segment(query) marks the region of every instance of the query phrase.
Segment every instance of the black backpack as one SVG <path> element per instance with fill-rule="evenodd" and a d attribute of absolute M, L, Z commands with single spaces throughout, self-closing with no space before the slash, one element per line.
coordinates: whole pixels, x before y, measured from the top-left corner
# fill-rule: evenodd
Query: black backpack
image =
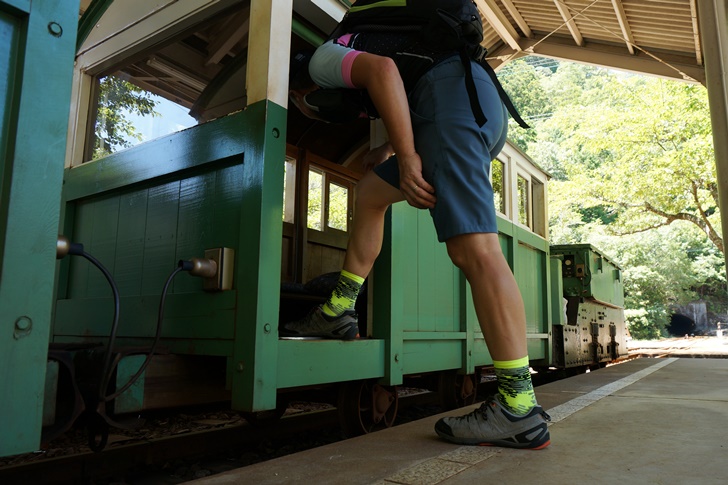
<path fill-rule="evenodd" d="M 419 42 L 430 48 L 443 51 L 458 52 L 465 68 L 465 81 L 475 119 L 480 127 L 487 121 L 480 106 L 472 74 L 470 59 L 475 60 L 488 72 L 509 112 L 519 125 L 525 128 L 529 127 L 520 116 L 497 79 L 495 72 L 485 60 L 486 50 L 480 44 L 483 39 L 483 27 L 478 8 L 472 0 L 357 0 L 329 38 L 336 38 L 346 33 L 399 33 L 411 35 L 413 42 Z"/>
<path fill-rule="evenodd" d="M 431 46 L 446 49 L 458 49 L 462 47 L 479 49 L 483 38 L 483 29 L 477 6 L 470 0 L 358 0 L 349 10 L 342 21 L 342 27 L 349 32 L 380 32 L 384 31 L 397 32 L 409 31 L 415 33 L 421 42 Z"/>

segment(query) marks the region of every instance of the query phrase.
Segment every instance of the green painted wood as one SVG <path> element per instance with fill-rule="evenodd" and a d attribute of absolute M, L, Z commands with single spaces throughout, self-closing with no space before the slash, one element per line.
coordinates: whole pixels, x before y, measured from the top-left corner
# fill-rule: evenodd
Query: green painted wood
<path fill-rule="evenodd" d="M 12 183 L 12 166 L 9 162 L 13 157 L 14 134 L 18 105 L 16 92 L 20 56 L 19 47 L 22 23 L 20 19 L 3 11 L 0 11 L 0 46 L 8 46 L 0 51 L 0 101 L 2 108 L 2 115 L 0 119 L 0 178 L 0 236 L 0 254 L 2 254 L 5 240 L 7 202 L 10 196 L 10 190 Z M 2 262 L 0 258 L 0 272 L 2 269 Z"/>
<path fill-rule="evenodd" d="M 391 292 L 389 306 L 391 314 L 394 355 L 399 355 L 398 370 L 405 374 L 456 367 L 461 372 L 472 373 L 475 365 L 490 364 L 492 360 L 483 340 L 473 303 L 470 289 L 460 271 L 453 266 L 447 254 L 446 246 L 437 242 L 436 234 L 429 214 L 398 203 L 392 210 L 391 249 L 391 271 L 387 273 L 390 280 L 385 288 Z M 524 295 L 529 335 L 529 348 L 535 353 L 534 358 L 541 359 L 548 355 L 551 302 L 547 295 L 550 290 L 547 241 L 499 216 L 498 220 L 499 236 L 504 254 Z M 427 349 L 409 354 L 408 348 Z M 437 348 L 427 347 L 436 341 Z M 419 342 L 428 342 L 424 346 L 418 347 Z M 376 294 L 377 301 L 384 295 Z"/>
<path fill-rule="evenodd" d="M 551 315 L 552 313 L 551 321 L 553 325 L 564 325 L 566 321 L 565 309 L 564 305 L 561 260 L 553 256 L 549 258 L 550 270 L 551 290 L 550 294 L 551 300 Z"/>
<path fill-rule="evenodd" d="M 397 288 L 401 306 L 401 312 L 393 314 L 393 318 L 406 331 L 419 331 L 418 310 L 419 299 L 417 291 L 420 281 L 420 271 L 418 255 L 419 248 L 417 236 L 420 230 L 417 210 L 404 203 L 398 203 L 393 208 L 393 214 L 397 216 L 393 221 L 392 243 L 396 244 L 392 262 L 395 266 L 393 272 L 396 279 L 393 283 L 393 289 Z"/>
<path fill-rule="evenodd" d="M 175 181 L 150 188 L 146 220 L 144 255 L 144 268 L 141 285 L 141 294 L 159 294 L 169 275 L 176 267 L 178 261 L 175 252 L 177 241 L 177 231 L 179 202 L 180 181 Z"/>
<path fill-rule="evenodd" d="M 362 379 L 381 378 L 385 375 L 384 363 L 385 359 L 385 341 L 378 339 L 362 339 L 350 342 L 318 340 L 307 341 L 281 340 L 278 345 L 277 380 L 279 388 L 286 388 Z"/>
<path fill-rule="evenodd" d="M 129 296 L 137 296 L 142 294 L 141 287 L 144 264 L 146 225 L 146 217 L 149 201 L 147 188 L 123 194 L 118 197 L 119 202 L 117 244 L 118 250 L 115 255 L 113 276 L 120 295 Z"/>
<path fill-rule="evenodd" d="M 120 414 L 141 411 L 143 407 L 144 399 L 144 389 L 146 372 L 143 372 L 135 382 L 123 393 L 118 398 L 114 400 L 114 413 Z M 133 355 L 122 358 L 116 368 L 116 391 L 126 384 L 139 370 L 146 359 L 146 355 Z"/>
<path fill-rule="evenodd" d="M 182 338 L 182 339 L 167 338 L 163 342 L 162 346 L 164 350 L 174 354 L 183 354 L 227 357 L 232 355 L 233 340 L 197 339 Z M 76 336 L 61 336 L 55 337 L 55 342 L 62 344 L 80 343 L 83 344 L 98 344 L 100 338 L 96 337 Z M 141 348 L 148 347 L 150 342 L 149 339 L 120 337 L 116 340 L 119 347 L 130 347 Z"/>
<path fill-rule="evenodd" d="M 245 111 L 247 118 L 243 129 L 247 143 L 245 147 L 246 161 L 243 165 L 243 186 L 239 224 L 240 229 L 235 278 L 239 289 L 237 303 L 238 312 L 233 357 L 236 371 L 233 377 L 232 404 L 235 409 L 252 411 L 275 408 L 278 370 L 278 325 L 282 236 L 283 188 L 287 110 L 265 99 L 247 107 Z"/>
<path fill-rule="evenodd" d="M 403 339 L 408 341 L 415 340 L 434 340 L 457 339 L 463 339 L 467 336 L 467 332 L 448 332 L 442 331 L 424 332 L 403 332 Z"/>
<path fill-rule="evenodd" d="M 235 331 L 235 307 L 236 299 L 234 290 L 216 293 L 171 294 L 166 297 L 162 334 L 163 338 L 220 339 L 233 339 Z M 56 307 L 56 319 L 54 328 L 56 340 L 63 336 L 71 336 L 96 337 L 97 341 L 104 339 L 109 335 L 113 313 L 113 302 L 111 298 L 75 298 L 68 300 L 58 300 Z M 118 333 L 119 337 L 153 337 L 156 331 L 160 294 L 153 295 L 121 297 Z M 179 273 L 175 278 L 193 278 L 185 273 Z"/>
<path fill-rule="evenodd" d="M 550 354 L 550 340 L 547 338 L 529 338 L 527 341 L 527 346 L 529 359 L 532 363 L 535 360 L 543 360 L 547 362 L 549 358 Z"/>
<path fill-rule="evenodd" d="M 167 176 L 191 169 L 210 169 L 242 163 L 242 157 L 248 134 L 245 126 L 251 115 L 246 110 L 179 132 L 144 143 L 132 149 L 120 151 L 97 161 L 66 170 L 64 178 L 64 200 L 68 202 L 122 188 L 128 188 L 137 183 L 147 183 L 155 178 Z"/>
<path fill-rule="evenodd" d="M 403 361 L 402 357 L 403 336 L 404 330 L 416 330 L 416 326 L 406 322 L 403 317 L 406 308 L 405 299 L 406 292 L 401 278 L 408 276 L 409 267 L 416 263 L 406 246 L 411 242 L 404 236 L 413 229 L 407 225 L 407 214 L 410 209 L 406 204 L 396 204 L 388 210 L 386 215 L 382 250 L 374 265 L 374 324 L 373 337 L 385 340 L 385 354 L 384 361 L 385 375 L 381 382 L 386 385 L 400 385 L 403 381 Z"/>
<path fill-rule="evenodd" d="M 404 357 L 403 371 L 405 375 L 449 369 L 460 369 L 463 364 L 463 345 L 461 340 L 423 340 L 419 341 L 411 340 L 404 341 L 403 353 Z"/>
<path fill-rule="evenodd" d="M 200 248 L 213 248 L 216 243 L 214 237 L 214 221 L 211 216 L 214 212 L 215 201 L 211 195 L 215 193 L 216 173 L 212 172 L 182 180 L 180 184 L 178 210 L 178 225 L 176 235 L 176 246 L 175 251 L 177 260 L 183 259 L 188 260 L 194 257 L 204 257 L 204 252 Z M 202 290 L 202 280 L 198 278 L 175 279 L 173 293 L 193 292 Z"/>
<path fill-rule="evenodd" d="M 527 332 L 541 332 L 543 322 L 551 318 L 547 311 L 548 296 L 545 292 L 547 281 L 545 266 L 547 255 L 530 247 L 519 244 L 517 248 L 517 258 L 519 263 L 515 272 L 516 279 L 525 305 Z"/>
<path fill-rule="evenodd" d="M 11 15 L 16 15 L 29 14 L 31 7 L 31 0 L 3 0 L 0 4 L 0 10 L 4 10 L 8 11 Z"/>
<path fill-rule="evenodd" d="M 439 244 L 434 233 L 434 225 L 428 210 L 411 210 L 416 216 L 417 230 L 415 234 L 416 239 L 412 242 L 416 247 L 416 256 L 417 280 L 410 286 L 405 286 L 405 290 L 414 293 L 411 301 L 415 304 L 412 310 L 416 323 L 416 328 L 420 331 L 434 331 L 437 327 L 437 322 L 444 311 L 451 321 L 452 319 L 452 311 L 446 311 L 451 309 L 452 302 L 445 301 L 446 308 L 438 307 L 438 294 L 449 294 L 448 287 L 452 283 L 447 280 L 447 274 L 437 274 L 437 261 L 438 257 L 435 245 Z M 452 324 L 448 330 L 452 328 Z"/>
<path fill-rule="evenodd" d="M 87 244 L 84 245 L 84 250 L 95 257 L 105 268 L 113 274 L 115 261 L 119 206 L 119 198 L 103 198 L 96 204 L 91 222 L 92 232 Z M 85 297 L 98 297 L 111 296 L 112 292 L 107 281 L 101 272 L 94 266 L 89 268 Z"/>
<path fill-rule="evenodd" d="M 231 247 L 236 250 L 235 287 L 234 305 L 228 310 L 216 310 L 199 291 L 201 280 L 184 280 L 187 275 L 177 275 L 166 308 L 163 345 L 174 345 L 175 339 L 216 339 L 220 343 L 205 347 L 211 352 L 232 355 L 233 406 L 242 410 L 268 409 L 275 406 L 278 307 L 280 262 L 283 162 L 285 151 L 285 111 L 279 106 L 268 107 L 265 103 L 249 107 L 245 112 L 222 118 L 67 171 L 64 197 L 74 217 L 72 240 L 85 243 L 92 240 L 86 251 L 116 246 L 109 258 L 115 278 L 118 274 L 123 292 L 119 342 L 134 341 L 153 334 L 156 323 L 156 307 L 163 283 L 180 258 L 192 257 L 211 247 Z M 92 335 L 104 338 L 110 323 L 99 316 L 110 313 L 109 299 L 89 299 L 89 286 L 95 270 L 83 261 L 74 261 L 68 266 L 67 299 L 57 302 L 56 341 L 67 341 L 74 333 L 81 341 Z M 101 240 L 97 231 L 105 218 L 116 223 L 118 230 L 104 230 L 105 238 Z"/>
<path fill-rule="evenodd" d="M 0 206 L 0 317 L 5 329 L 0 335 L 0 395 L 5 396 L 0 401 L 0 456 L 30 451 L 39 448 L 43 413 L 45 378 L 56 263 L 55 259 L 63 169 L 79 1 L 64 1 L 62 9 L 56 1 L 34 2 L 0 0 L 0 32 L 3 38 L 0 44 L 0 99 L 2 148 Z"/>
<path fill-rule="evenodd" d="M 178 260 L 204 256 L 204 249 L 216 247 L 237 247 L 240 207 L 242 169 L 240 165 L 223 166 L 216 171 L 208 171 L 205 167 L 192 169 L 204 172 L 197 176 L 193 170 L 176 173 L 181 180 L 153 179 L 144 187 L 132 190 L 119 189 L 113 192 L 104 192 L 98 197 L 89 197 L 67 205 L 73 208 L 74 218 L 73 229 L 65 234 L 83 245 L 86 251 L 101 261 L 113 275 L 121 296 L 159 294 L 170 272 L 176 268 Z M 79 298 L 105 296 L 109 293 L 108 285 L 99 271 L 82 258 L 70 258 L 69 270 L 63 273 L 65 284 L 69 290 L 62 297 Z M 197 278 L 175 278 L 169 293 L 202 292 L 202 280 Z"/>

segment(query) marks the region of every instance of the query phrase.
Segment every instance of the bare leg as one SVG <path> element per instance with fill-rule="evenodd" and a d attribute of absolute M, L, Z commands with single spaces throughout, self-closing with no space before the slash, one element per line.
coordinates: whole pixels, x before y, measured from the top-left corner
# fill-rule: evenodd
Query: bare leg
<path fill-rule="evenodd" d="M 447 249 L 452 260 L 463 272 L 471 287 L 476 314 L 492 358 L 499 361 L 508 361 L 518 359 L 527 355 L 526 329 L 524 304 L 519 289 L 500 247 L 497 234 L 487 233 L 462 234 L 446 241 Z"/>
<path fill-rule="evenodd" d="M 373 172 L 368 172 L 356 186 L 356 195 L 355 210 L 352 227 L 344 263 L 343 269 L 358 276 L 367 277 L 375 261 L 381 250 L 383 237 L 384 219 L 387 208 L 392 204 L 404 200 L 402 193 L 397 189 L 384 181 Z"/>

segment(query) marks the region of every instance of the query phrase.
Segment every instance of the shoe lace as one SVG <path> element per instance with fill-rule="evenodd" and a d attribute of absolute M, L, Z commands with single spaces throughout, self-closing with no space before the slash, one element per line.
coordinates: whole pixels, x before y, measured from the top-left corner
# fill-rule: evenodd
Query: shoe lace
<path fill-rule="evenodd" d="M 493 406 L 494 406 L 497 398 L 494 396 L 490 396 L 482 403 L 480 407 L 471 414 L 474 418 L 478 412 L 483 419 L 487 421 L 489 416 L 488 409 Z"/>

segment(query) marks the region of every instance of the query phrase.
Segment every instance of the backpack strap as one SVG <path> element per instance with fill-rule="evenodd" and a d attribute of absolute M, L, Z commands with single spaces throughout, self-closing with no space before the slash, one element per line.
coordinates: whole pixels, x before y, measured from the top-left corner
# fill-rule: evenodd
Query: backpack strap
<path fill-rule="evenodd" d="M 518 124 L 522 128 L 526 129 L 531 128 L 522 118 L 515 107 L 499 81 L 494 70 L 492 68 L 484 59 L 480 59 L 479 63 L 489 75 L 495 86 L 503 103 L 512 117 Z"/>
<path fill-rule="evenodd" d="M 515 107 L 499 81 L 495 72 L 485 59 L 486 51 L 481 45 L 469 48 L 462 48 L 460 51 L 460 57 L 464 67 L 466 88 L 470 98 L 470 102 L 476 121 L 480 127 L 487 121 L 480 106 L 472 75 L 472 68 L 469 61 L 471 59 L 475 60 L 488 74 L 492 81 L 498 93 L 501 100 L 512 117 L 522 128 L 526 129 L 531 128 L 522 118 Z"/>
<path fill-rule="evenodd" d="M 484 114 L 480 105 L 472 73 L 472 66 L 469 57 L 465 48 L 464 47 L 459 50 L 460 58 L 465 71 L 465 79 L 466 89 L 469 97 L 471 108 L 475 117 L 475 120 L 479 127 L 481 127 L 488 121 Z"/>

